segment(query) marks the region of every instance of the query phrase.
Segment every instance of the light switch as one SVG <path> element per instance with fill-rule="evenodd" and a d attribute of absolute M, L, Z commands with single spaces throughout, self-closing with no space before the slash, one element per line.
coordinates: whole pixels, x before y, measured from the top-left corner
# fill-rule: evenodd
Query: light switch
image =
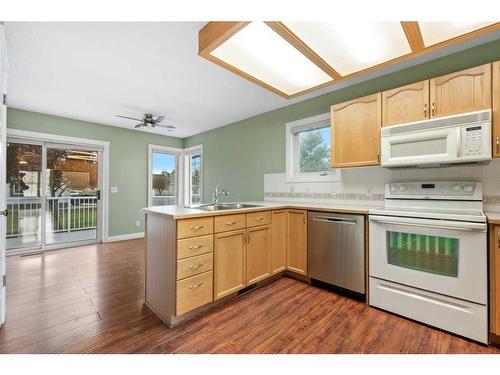
<path fill-rule="evenodd" d="M 110 188 L 111 193 L 117 193 L 118 191 L 118 187 L 115 186 Z"/>

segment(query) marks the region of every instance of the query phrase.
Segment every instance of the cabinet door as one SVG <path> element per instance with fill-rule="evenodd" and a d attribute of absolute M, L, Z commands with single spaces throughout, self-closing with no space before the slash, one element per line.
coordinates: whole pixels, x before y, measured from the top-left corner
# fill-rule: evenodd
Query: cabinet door
<path fill-rule="evenodd" d="M 493 71 L 492 75 L 493 85 L 493 132 L 493 157 L 500 157 L 500 61 L 498 61 L 493 64 Z"/>
<path fill-rule="evenodd" d="M 472 68 L 458 72 L 435 78 L 430 80 L 430 89 L 431 117 L 438 117 L 480 110 L 491 108 L 491 64 L 487 64 L 481 66 Z"/>
<path fill-rule="evenodd" d="M 380 164 L 380 138 L 381 122 L 382 118 L 381 113 L 381 92 L 373 95 L 368 96 L 332 106 L 331 110 L 332 146 L 332 167 L 347 167 L 377 165 Z"/>
<path fill-rule="evenodd" d="M 246 285 L 245 281 L 245 242 L 246 234 L 244 230 L 235 231 L 222 233 L 215 235 L 214 246 L 214 300 L 230 294 L 242 288 Z"/>
<path fill-rule="evenodd" d="M 271 276 L 271 228 L 268 224 L 267 226 L 254 227 L 248 230 L 248 238 L 246 248 L 246 279 L 247 285 L 255 283 Z"/>
<path fill-rule="evenodd" d="M 272 238 L 271 243 L 271 263 L 272 273 L 275 274 L 280 272 L 286 269 L 286 260 L 287 238 L 287 214 L 286 210 L 281 210 L 279 211 L 273 211 L 272 213 L 271 226 L 272 224 L 271 234 Z"/>
<path fill-rule="evenodd" d="M 428 119 L 430 110 L 429 103 L 429 80 L 423 81 L 386 91 L 382 92 L 382 126 L 387 126 Z"/>
<path fill-rule="evenodd" d="M 287 254 L 287 269 L 297 273 L 307 275 L 307 210 L 288 210 L 288 231 Z"/>
<path fill-rule="evenodd" d="M 491 332 L 500 337 L 500 225 L 490 225 L 490 304 L 491 302 L 490 311 L 490 328 Z"/>

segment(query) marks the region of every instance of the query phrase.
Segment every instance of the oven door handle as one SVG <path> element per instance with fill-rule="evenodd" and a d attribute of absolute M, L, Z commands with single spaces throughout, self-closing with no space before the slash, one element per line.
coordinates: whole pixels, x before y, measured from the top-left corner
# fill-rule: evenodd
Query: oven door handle
<path fill-rule="evenodd" d="M 401 217 L 395 218 L 390 218 L 382 216 L 370 215 L 369 218 L 370 221 L 377 222 L 385 224 L 390 224 L 404 226 L 418 227 L 422 227 L 440 229 L 444 229 L 461 231 L 465 231 L 486 232 L 487 227 L 485 223 L 478 223 L 466 222 L 468 223 L 449 221 L 433 220 L 405 218 Z"/>

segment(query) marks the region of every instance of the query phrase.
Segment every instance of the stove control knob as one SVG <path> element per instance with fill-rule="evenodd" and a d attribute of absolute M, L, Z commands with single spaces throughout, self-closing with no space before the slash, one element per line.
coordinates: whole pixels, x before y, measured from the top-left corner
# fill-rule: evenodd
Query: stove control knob
<path fill-rule="evenodd" d="M 398 189 L 399 188 L 395 185 L 391 185 L 390 187 L 390 191 L 392 192 L 396 192 Z"/>
<path fill-rule="evenodd" d="M 470 193 L 474 191 L 474 186 L 469 184 L 470 185 L 465 185 L 464 187 L 464 191 L 468 193 Z"/>
<path fill-rule="evenodd" d="M 404 184 L 403 184 L 399 186 L 399 191 L 403 192 L 407 190 L 407 186 Z"/>
<path fill-rule="evenodd" d="M 451 189 L 453 190 L 451 191 L 458 192 L 462 190 L 462 186 L 457 184 L 453 184 L 455 185 L 452 185 Z"/>

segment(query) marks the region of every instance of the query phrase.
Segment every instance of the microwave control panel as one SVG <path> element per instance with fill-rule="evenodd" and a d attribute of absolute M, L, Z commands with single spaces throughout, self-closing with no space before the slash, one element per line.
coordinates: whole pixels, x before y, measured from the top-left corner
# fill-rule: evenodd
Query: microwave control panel
<path fill-rule="evenodd" d="M 481 124 L 476 124 L 478 125 L 464 126 L 462 129 L 462 158 L 466 159 L 469 158 L 473 158 L 482 156 L 486 157 L 491 156 L 490 141 L 490 136 L 487 131 L 488 127 Z"/>

